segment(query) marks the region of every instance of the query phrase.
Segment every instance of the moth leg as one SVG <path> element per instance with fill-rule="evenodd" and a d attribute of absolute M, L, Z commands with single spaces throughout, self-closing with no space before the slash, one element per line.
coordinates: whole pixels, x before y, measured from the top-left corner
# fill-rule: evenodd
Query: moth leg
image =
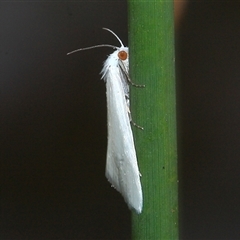
<path fill-rule="evenodd" d="M 131 120 L 131 123 L 136 127 L 139 129 L 144 130 L 144 128 L 138 125 L 134 122 Z"/>
<path fill-rule="evenodd" d="M 144 128 L 135 123 L 132 119 L 130 108 L 129 109 L 130 104 L 129 97 L 128 96 L 124 96 L 126 97 L 126 102 L 127 104 L 126 105 L 129 118 L 130 123 L 134 126 L 142 130 L 144 130 Z"/>
<path fill-rule="evenodd" d="M 132 82 L 129 76 L 128 72 L 125 67 L 121 60 L 119 60 L 119 64 L 120 68 L 124 74 L 129 84 L 131 84 L 131 85 L 136 87 L 143 88 L 146 86 L 144 85 L 139 85 Z"/>

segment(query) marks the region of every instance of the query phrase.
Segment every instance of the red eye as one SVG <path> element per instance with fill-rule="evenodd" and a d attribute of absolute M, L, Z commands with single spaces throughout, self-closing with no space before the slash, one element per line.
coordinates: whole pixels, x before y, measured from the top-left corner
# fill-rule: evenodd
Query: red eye
<path fill-rule="evenodd" d="M 128 56 L 127 52 L 123 51 L 120 51 L 118 54 L 119 59 L 124 60 L 125 60 L 129 57 Z"/>

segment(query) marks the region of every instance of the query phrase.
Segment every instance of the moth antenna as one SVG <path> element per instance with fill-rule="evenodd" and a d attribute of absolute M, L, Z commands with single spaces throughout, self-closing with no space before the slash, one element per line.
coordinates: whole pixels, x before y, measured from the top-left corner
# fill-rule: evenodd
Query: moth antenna
<path fill-rule="evenodd" d="M 87 50 L 100 47 L 110 47 L 114 49 L 118 49 L 119 48 L 113 45 L 105 44 L 99 44 L 101 45 L 97 45 L 88 47 L 82 48 L 72 51 L 66 54 L 69 55 L 75 53 L 79 51 Z M 124 46 L 122 42 L 118 36 L 111 30 L 107 28 L 103 28 L 103 29 L 108 31 L 114 35 L 117 39 L 121 45 L 121 47 L 125 47 Z"/>
<path fill-rule="evenodd" d="M 111 30 L 107 28 L 102 28 L 105 30 L 106 30 L 110 32 L 117 38 L 121 45 L 121 47 L 125 47 L 124 46 L 122 42 L 118 36 Z"/>
<path fill-rule="evenodd" d="M 118 49 L 119 48 L 113 45 L 105 44 L 100 44 L 102 45 L 97 45 L 88 47 L 82 48 L 72 51 L 66 54 L 69 55 L 76 52 L 84 50 L 87 50 L 100 47 L 110 47 L 114 49 Z"/>

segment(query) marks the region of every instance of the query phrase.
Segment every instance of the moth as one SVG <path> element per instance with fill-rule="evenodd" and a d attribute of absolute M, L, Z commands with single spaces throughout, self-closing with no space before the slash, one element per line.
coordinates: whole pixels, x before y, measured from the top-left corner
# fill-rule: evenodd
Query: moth
<path fill-rule="evenodd" d="M 142 87 L 145 85 L 137 85 L 132 82 L 129 76 L 129 51 L 128 47 L 125 47 L 120 39 L 111 29 L 103 28 L 104 30 L 108 31 L 114 35 L 120 43 L 120 47 L 107 44 L 103 44 L 79 49 L 69 52 L 68 55 L 79 51 L 100 47 L 110 47 L 116 50 L 111 54 L 110 54 L 104 63 L 101 73 L 102 77 L 106 84 L 107 108 L 108 143 L 107 148 L 107 154 L 105 174 L 108 180 L 115 189 L 120 192 L 130 209 L 134 209 L 137 213 L 141 213 L 143 204 L 143 197 L 140 179 L 141 174 L 140 174 L 138 166 L 131 124 L 136 125 L 132 120 L 130 109 L 129 86 L 130 84 L 138 87 Z"/>

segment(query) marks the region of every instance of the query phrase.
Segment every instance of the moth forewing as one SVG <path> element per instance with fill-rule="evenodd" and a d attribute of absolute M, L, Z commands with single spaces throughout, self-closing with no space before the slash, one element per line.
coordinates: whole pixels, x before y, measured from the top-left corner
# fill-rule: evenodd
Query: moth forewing
<path fill-rule="evenodd" d="M 119 74 L 115 74 L 119 71 L 119 67 L 111 67 L 106 75 L 107 99 L 108 125 L 108 144 L 107 153 L 106 176 L 113 187 L 121 193 L 130 208 L 135 210 L 139 214 L 142 209 L 142 192 L 140 180 L 140 176 L 138 167 L 132 132 L 128 114 L 128 106 L 127 106 L 124 92 L 121 79 Z"/>

